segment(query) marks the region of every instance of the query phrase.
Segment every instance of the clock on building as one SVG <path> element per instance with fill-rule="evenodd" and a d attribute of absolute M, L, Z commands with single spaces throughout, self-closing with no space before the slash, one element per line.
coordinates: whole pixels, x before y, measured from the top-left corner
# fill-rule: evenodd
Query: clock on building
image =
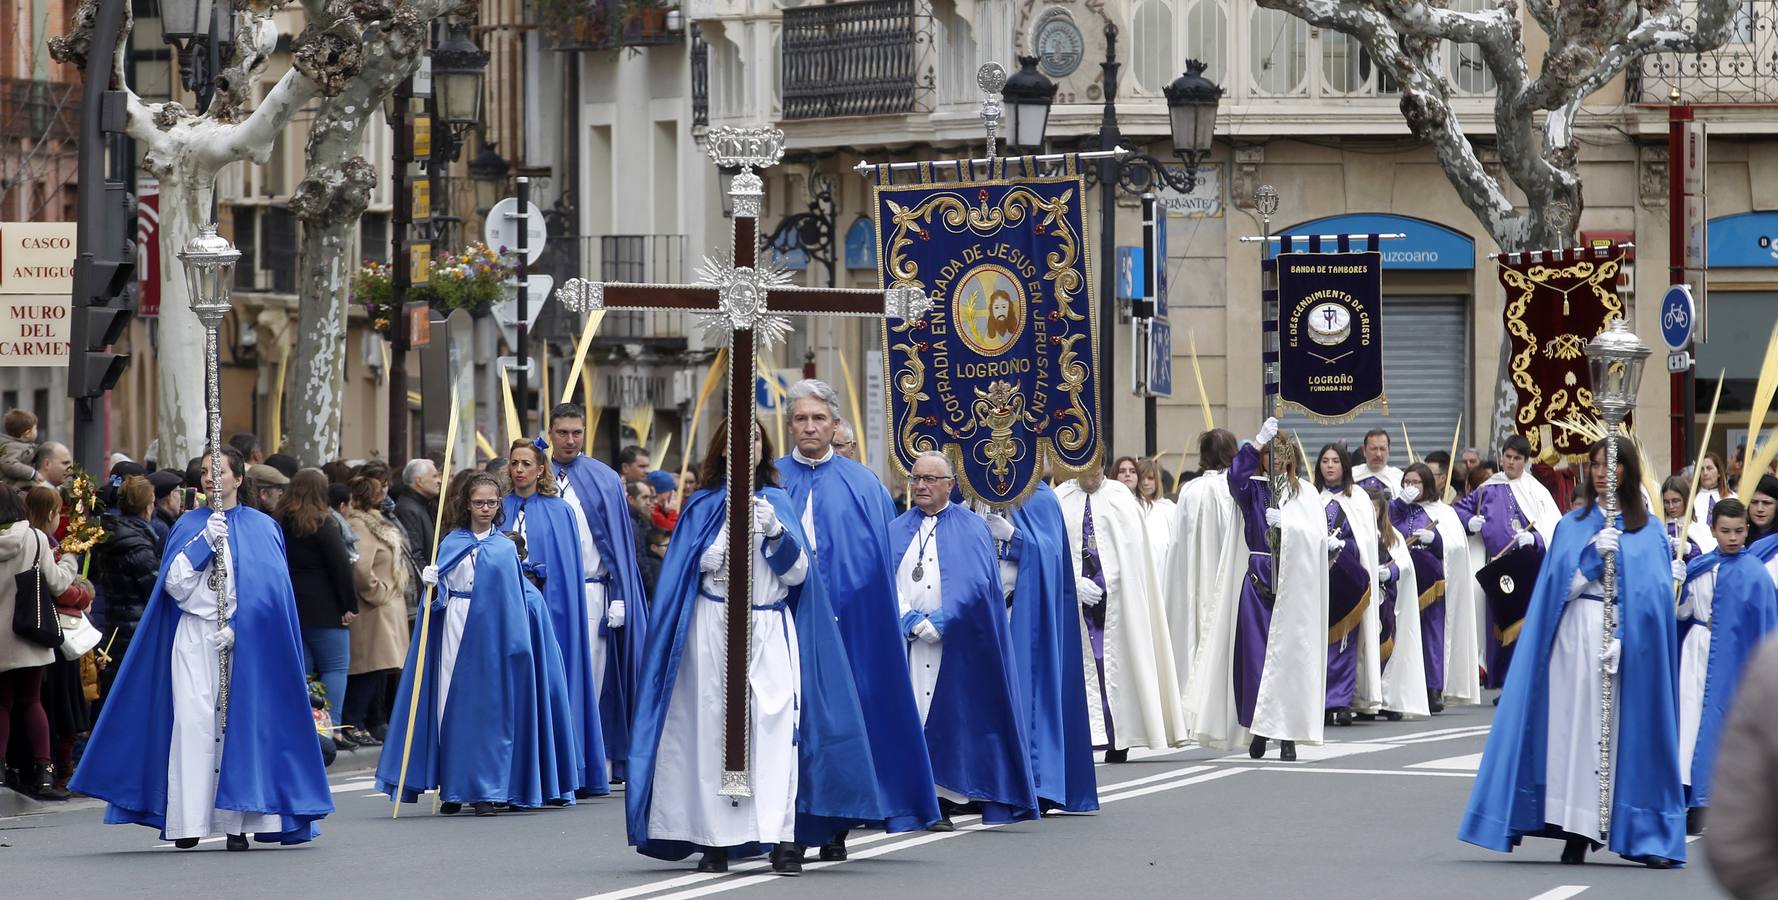
<path fill-rule="evenodd" d="M 1059 80 L 1075 72 L 1083 60 L 1085 47 L 1083 35 L 1070 14 L 1064 9 L 1056 8 L 1045 12 L 1039 19 L 1032 32 L 1032 44 L 1039 61 L 1039 69 L 1050 78 Z"/>

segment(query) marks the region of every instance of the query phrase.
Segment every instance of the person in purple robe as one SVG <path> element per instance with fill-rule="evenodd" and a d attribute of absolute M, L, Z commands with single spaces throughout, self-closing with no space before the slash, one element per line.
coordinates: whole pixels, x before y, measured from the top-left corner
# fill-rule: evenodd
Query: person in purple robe
<path fill-rule="evenodd" d="M 1355 522 L 1348 507 L 1355 502 L 1368 512 L 1370 502 L 1364 490 L 1355 486 L 1345 445 L 1331 442 L 1319 451 L 1314 476 L 1325 506 L 1330 542 L 1330 555 L 1326 706 L 1326 723 L 1347 726 L 1353 722 L 1353 706 L 1357 688 L 1359 648 L 1364 615 L 1372 599 L 1372 571 L 1376 556 L 1363 545 L 1359 532 L 1369 533 L 1364 518 Z M 1338 549 L 1333 549 L 1333 541 L 1339 541 Z"/>
<path fill-rule="evenodd" d="M 1434 713 L 1441 712 L 1445 664 L 1444 644 L 1445 616 L 1444 584 L 1445 574 L 1443 541 L 1435 523 L 1421 502 L 1436 490 L 1437 482 L 1426 463 L 1416 461 L 1403 474 L 1400 495 L 1390 503 L 1390 518 L 1396 529 L 1406 537 L 1419 591 L 1417 601 L 1421 617 L 1422 649 L 1429 709 Z"/>
<path fill-rule="evenodd" d="M 1471 551 L 1472 566 L 1478 569 L 1510 552 L 1530 556 L 1525 562 L 1528 571 L 1540 565 L 1553 531 L 1563 513 L 1548 490 L 1527 472 L 1531 449 L 1528 439 L 1516 434 L 1503 444 L 1501 470 L 1487 478 L 1482 484 L 1452 506 L 1469 533 L 1480 538 L 1482 552 Z M 1494 586 L 1483 582 L 1481 587 L 1487 595 L 1487 687 L 1499 689 L 1504 685 L 1524 611 L 1513 614 L 1505 613 Z"/>

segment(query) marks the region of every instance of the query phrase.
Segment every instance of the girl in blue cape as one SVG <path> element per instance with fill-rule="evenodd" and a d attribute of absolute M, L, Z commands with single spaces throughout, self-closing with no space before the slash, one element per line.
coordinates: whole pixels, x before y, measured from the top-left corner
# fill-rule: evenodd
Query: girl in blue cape
<path fill-rule="evenodd" d="M 470 803 L 476 816 L 494 816 L 499 805 L 521 808 L 570 804 L 584 772 L 562 662 L 543 597 L 525 576 L 517 545 L 496 529 L 503 517 L 499 483 L 490 473 L 467 471 L 455 477 L 446 496 L 436 564 L 423 570 L 422 580 L 432 588 L 430 625 L 422 642 L 425 616 L 417 620 L 376 779 L 376 789 L 401 802 L 415 802 L 420 794 L 437 787 L 441 813 L 451 815 Z M 410 705 L 414 708 L 411 759 L 402 772 Z M 423 645 L 425 670 L 417 703 L 412 692 Z"/>
<path fill-rule="evenodd" d="M 305 685 L 298 620 L 280 528 L 269 516 L 235 502 L 246 468 L 239 454 L 228 448 L 220 481 L 213 484 L 209 466 L 204 467 L 203 490 L 220 495 L 223 511 L 192 510 L 178 520 L 169 536 L 159 578 L 71 787 L 76 792 L 108 801 L 106 823 L 147 825 L 184 850 L 216 831 L 227 834 L 227 850 L 247 850 L 249 833 L 262 842 L 296 844 L 318 836 L 316 823 L 334 810 Z M 210 581 L 216 541 L 225 543 L 227 621 L 218 621 L 219 601 Z M 224 729 L 219 715 L 220 651 L 231 650 L 230 688 Z"/>
<path fill-rule="evenodd" d="M 1673 601 L 1672 552 L 1663 530 L 1644 505 L 1637 451 L 1626 439 L 1619 439 L 1617 505 L 1622 518 L 1608 526 L 1597 500 L 1605 492 L 1604 443 L 1590 448 L 1591 476 L 1583 507 L 1561 518 L 1544 560 L 1459 835 L 1462 840 L 1507 853 L 1526 836 L 1565 839 L 1563 863 L 1581 864 L 1588 849 L 1604 844 L 1623 857 L 1660 869 L 1682 865 L 1685 858 L 1685 804 L 1679 760 L 1677 689 L 1678 644 Z M 1602 678 L 1614 679 L 1613 776 L 1608 834 L 1601 831 L 1598 775 Z M 1618 632 L 1607 642 L 1603 633 L 1602 554 L 1616 552 Z"/>
<path fill-rule="evenodd" d="M 1778 592 L 1768 571 L 1769 560 L 1778 555 L 1778 538 L 1767 538 L 1749 550 L 1744 547 L 1749 528 L 1747 508 L 1737 499 L 1731 496 L 1717 501 L 1710 510 L 1711 538 L 1717 549 L 1690 561 L 1678 611 L 1680 652 L 1679 685 L 1680 764 L 1687 795 L 1687 833 L 1702 834 L 1705 807 L 1710 806 L 1716 757 L 1723 729 L 1734 701 L 1744 668 L 1761 642 L 1778 624 Z"/>
<path fill-rule="evenodd" d="M 852 823 L 885 819 L 867 733 L 846 649 L 819 578 L 808 578 L 807 541 L 791 500 L 779 487 L 769 445 L 755 425 L 755 493 L 751 503 L 751 623 L 748 653 L 748 745 L 751 797 L 722 797 L 727 604 L 743 595 L 727 583 L 727 423 L 717 426 L 699 473 L 700 490 L 684 504 L 656 586 L 629 761 L 626 807 L 629 842 L 646 856 L 676 861 L 702 850 L 699 872 L 726 872 L 729 858 L 770 851 L 775 873 L 799 874 L 804 846 L 826 844 Z"/>

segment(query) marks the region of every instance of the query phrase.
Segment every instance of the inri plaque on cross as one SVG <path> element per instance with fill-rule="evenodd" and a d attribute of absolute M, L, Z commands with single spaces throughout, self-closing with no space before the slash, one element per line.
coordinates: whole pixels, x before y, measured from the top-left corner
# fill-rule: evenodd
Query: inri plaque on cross
<path fill-rule="evenodd" d="M 708 132 L 708 154 L 716 166 L 741 169 L 730 185 L 734 214 L 733 254 L 707 256 L 698 270 L 698 282 L 690 285 L 609 283 L 571 279 L 558 291 L 559 300 L 575 311 L 606 309 L 686 311 L 703 315 L 707 329 L 722 336 L 728 345 L 727 494 L 725 516 L 728 526 L 724 707 L 723 768 L 720 793 L 727 796 L 751 796 L 748 732 L 748 691 L 753 545 L 751 502 L 736 502 L 753 496 L 753 446 L 757 427 L 755 381 L 757 352 L 784 338 L 792 329 L 786 314 L 815 314 L 919 319 L 933 304 L 921 288 L 877 290 L 804 288 L 791 285 L 789 273 L 772 265 L 759 265 L 758 226 L 764 182 L 758 171 L 780 162 L 785 138 L 779 129 L 718 127 Z"/>

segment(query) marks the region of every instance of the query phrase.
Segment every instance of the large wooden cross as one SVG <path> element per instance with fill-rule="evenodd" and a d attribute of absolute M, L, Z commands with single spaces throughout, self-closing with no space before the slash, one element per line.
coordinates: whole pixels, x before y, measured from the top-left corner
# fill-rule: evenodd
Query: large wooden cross
<path fill-rule="evenodd" d="M 773 166 L 782 159 L 784 139 L 779 129 L 717 127 L 708 131 L 708 154 L 716 166 L 741 169 L 731 182 L 734 224 L 732 256 L 708 256 L 699 269 L 697 283 L 686 285 L 589 282 L 575 277 L 564 284 L 557 296 L 575 311 L 613 309 L 686 311 L 704 315 L 707 329 L 728 342 L 727 468 L 726 520 L 728 524 L 726 622 L 722 796 L 751 796 L 748 737 L 748 692 L 753 546 L 751 502 L 754 490 L 754 437 L 757 429 L 755 380 L 758 352 L 789 335 L 792 326 L 784 314 L 812 314 L 919 319 L 932 306 L 929 297 L 919 287 L 882 290 L 805 288 L 793 286 L 786 271 L 757 263 L 763 181 L 757 170 Z"/>

